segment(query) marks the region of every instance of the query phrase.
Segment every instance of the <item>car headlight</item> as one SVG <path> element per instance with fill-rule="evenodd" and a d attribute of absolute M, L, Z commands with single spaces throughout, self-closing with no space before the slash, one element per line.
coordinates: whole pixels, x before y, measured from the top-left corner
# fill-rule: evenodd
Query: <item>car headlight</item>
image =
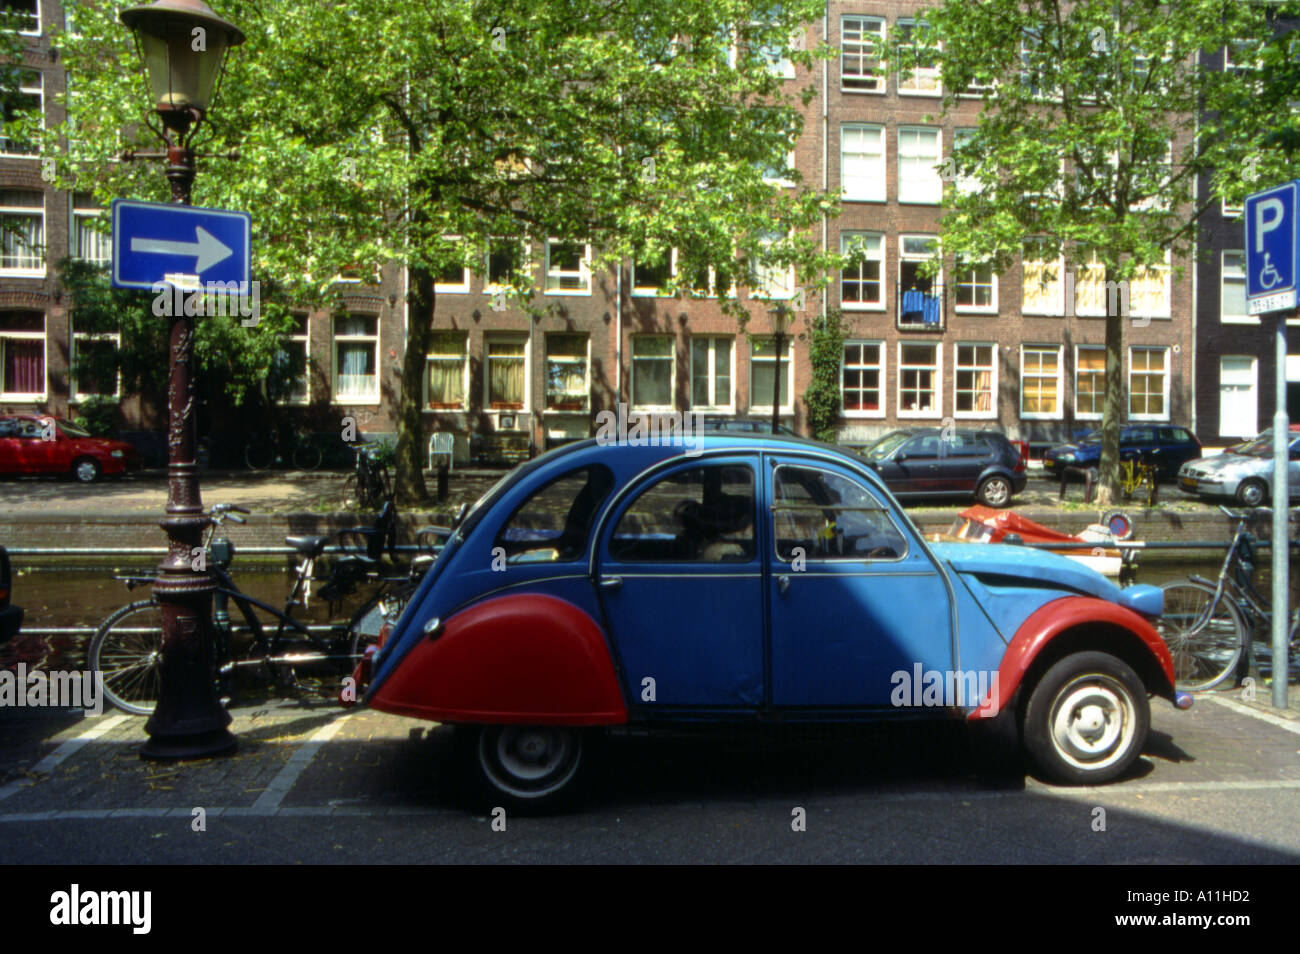
<path fill-rule="evenodd" d="M 1062 461 L 1071 462 L 1075 461 L 1075 454 L 1067 452 L 1057 455 L 1057 459 Z"/>
<path fill-rule="evenodd" d="M 109 455 L 114 458 L 121 458 L 125 456 L 123 451 L 119 450 L 112 450 Z"/>

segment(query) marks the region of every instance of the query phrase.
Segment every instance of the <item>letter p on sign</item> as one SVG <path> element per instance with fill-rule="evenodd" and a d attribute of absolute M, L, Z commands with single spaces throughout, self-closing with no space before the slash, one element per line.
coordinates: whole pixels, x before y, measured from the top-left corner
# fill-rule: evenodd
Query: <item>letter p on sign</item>
<path fill-rule="evenodd" d="M 1271 197 L 1262 200 L 1255 204 L 1254 213 L 1254 252 L 1263 254 L 1265 247 L 1265 238 L 1267 234 L 1280 226 L 1284 220 L 1285 207 L 1281 199 L 1276 197 Z"/>

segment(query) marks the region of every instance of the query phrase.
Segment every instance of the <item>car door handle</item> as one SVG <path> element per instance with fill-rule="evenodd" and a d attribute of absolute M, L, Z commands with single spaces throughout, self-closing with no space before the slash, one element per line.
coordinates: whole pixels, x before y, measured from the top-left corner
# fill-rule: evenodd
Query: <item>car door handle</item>
<path fill-rule="evenodd" d="M 602 589 L 616 589 L 622 586 L 623 580 L 621 576 L 604 576 L 600 578 L 599 585 Z"/>
<path fill-rule="evenodd" d="M 790 579 L 788 575 L 779 576 L 777 581 L 779 594 L 783 595 L 788 591 L 790 584 Z"/>

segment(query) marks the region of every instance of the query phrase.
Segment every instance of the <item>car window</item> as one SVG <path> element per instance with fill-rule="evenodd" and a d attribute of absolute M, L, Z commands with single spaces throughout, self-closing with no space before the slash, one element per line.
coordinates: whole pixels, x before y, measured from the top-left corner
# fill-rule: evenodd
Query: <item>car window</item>
<path fill-rule="evenodd" d="M 987 438 L 977 434 L 963 434 L 959 432 L 950 436 L 946 442 L 946 450 L 949 457 L 985 457 L 992 456 L 994 452 L 993 448 Z"/>
<path fill-rule="evenodd" d="M 1182 444 L 1189 444 L 1193 442 L 1191 434 L 1185 429 L 1181 427 L 1164 427 L 1160 429 L 1160 438 L 1163 443 Z"/>
<path fill-rule="evenodd" d="M 1124 441 L 1128 442 L 1146 444 L 1155 443 L 1155 429 L 1148 427 L 1138 427 L 1126 431 L 1123 437 Z"/>
<path fill-rule="evenodd" d="M 592 466 L 570 472 L 550 482 L 535 492 L 522 503 L 498 533 L 493 547 L 503 549 L 507 564 L 577 560 L 586 554 L 588 537 L 597 512 L 613 486 L 613 473 L 605 466 Z"/>
<path fill-rule="evenodd" d="M 881 459 L 891 456 L 895 450 L 907 441 L 910 436 L 908 432 L 891 432 L 878 440 L 873 444 L 864 449 L 863 454 L 871 459 Z"/>
<path fill-rule="evenodd" d="M 40 421 L 34 420 L 20 420 L 18 423 L 17 436 L 26 439 L 41 439 L 44 432 L 44 428 Z"/>
<path fill-rule="evenodd" d="M 18 422 L 13 419 L 0 419 L 0 438 L 16 436 L 18 431 Z"/>
<path fill-rule="evenodd" d="M 937 458 L 940 454 L 940 437 L 932 435 L 917 437 L 903 449 L 905 454 L 910 458 Z"/>
<path fill-rule="evenodd" d="M 613 560 L 632 562 L 750 562 L 756 556 L 754 471 L 748 466 L 737 464 L 710 464 L 674 472 L 644 490 L 618 520 L 610 546 L 610 555 Z"/>
<path fill-rule="evenodd" d="M 774 477 L 773 517 L 775 550 L 778 559 L 789 562 L 799 559 L 894 559 L 902 557 L 907 549 L 905 539 L 877 498 L 863 486 L 843 476 L 817 468 L 785 465 L 778 468 Z"/>

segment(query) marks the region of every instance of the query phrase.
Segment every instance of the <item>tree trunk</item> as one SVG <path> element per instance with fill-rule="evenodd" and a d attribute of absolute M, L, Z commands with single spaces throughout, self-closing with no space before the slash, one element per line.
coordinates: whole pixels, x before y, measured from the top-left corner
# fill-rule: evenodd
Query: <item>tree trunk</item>
<path fill-rule="evenodd" d="M 423 374 L 433 335 L 433 322 L 436 300 L 435 280 L 431 271 L 423 267 L 413 267 L 409 270 L 408 323 L 398 402 L 398 435 L 396 461 L 396 496 L 399 504 L 408 505 L 420 502 L 428 496 L 423 475 L 426 439 L 422 419 Z"/>
<path fill-rule="evenodd" d="M 1112 315 L 1111 298 L 1108 290 L 1107 295 L 1105 382 L 1101 450 L 1099 466 L 1100 489 L 1097 500 L 1099 506 L 1108 507 L 1119 498 L 1119 446 L 1125 406 L 1125 383 L 1123 375 L 1123 346 L 1124 324 L 1128 317 L 1124 314 L 1127 295 L 1117 294 Z M 1112 273 L 1107 267 L 1104 287 L 1110 290 Z"/>

